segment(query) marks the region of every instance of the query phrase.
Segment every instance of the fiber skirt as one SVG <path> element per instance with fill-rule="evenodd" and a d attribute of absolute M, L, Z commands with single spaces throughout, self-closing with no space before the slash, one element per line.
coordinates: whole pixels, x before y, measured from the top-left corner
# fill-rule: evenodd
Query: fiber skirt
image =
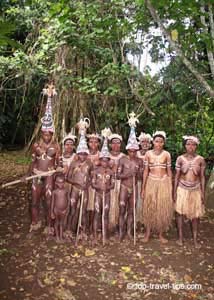
<path fill-rule="evenodd" d="M 152 231 L 162 232 L 167 230 L 170 226 L 172 221 L 173 215 L 172 187 L 171 177 L 165 176 L 161 178 L 150 175 L 147 179 L 145 190 L 145 193 L 143 201 L 143 212 L 142 214 L 143 218 L 143 222 L 146 227 L 150 227 Z"/>
<path fill-rule="evenodd" d="M 182 215 L 184 215 L 189 219 L 198 218 L 203 216 L 205 212 L 205 209 L 203 203 L 202 205 L 201 197 L 201 193 L 200 189 L 190 190 L 185 189 L 179 186 L 178 185 L 177 192 L 177 197 L 175 207 L 176 212 Z"/>
<path fill-rule="evenodd" d="M 120 180 L 116 180 L 114 189 L 111 190 L 110 208 L 109 215 L 109 226 L 110 230 L 116 229 L 115 228 L 119 221 L 119 198 L 120 184 Z"/>
<path fill-rule="evenodd" d="M 90 185 L 89 187 L 89 196 L 87 208 L 87 211 L 94 211 L 94 205 L 95 199 L 94 201 L 95 197 L 95 189 L 93 189 Z"/>

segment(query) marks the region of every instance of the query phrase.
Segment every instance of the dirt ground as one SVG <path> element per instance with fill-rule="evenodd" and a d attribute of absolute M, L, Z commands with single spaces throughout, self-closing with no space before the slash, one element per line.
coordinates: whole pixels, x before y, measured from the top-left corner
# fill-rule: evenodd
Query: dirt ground
<path fill-rule="evenodd" d="M 214 210 L 208 210 L 205 217 L 200 221 L 200 237 L 201 249 L 194 249 L 189 224 L 185 221 L 185 243 L 183 248 L 176 245 L 176 234 L 175 224 L 168 233 L 169 243 L 161 246 L 155 235 L 147 245 L 142 244 L 143 233 L 138 231 L 136 247 L 131 241 L 125 240 L 120 244 L 116 238 L 111 239 L 110 243 L 104 247 L 100 244 L 95 249 L 87 244 L 81 245 L 77 248 L 70 242 L 63 244 L 58 244 L 53 240 L 47 241 L 42 229 L 31 238 L 27 237 L 30 223 L 29 208 L 30 184 L 21 183 L 4 189 L 0 189 L 0 300 L 43 300 L 47 299 L 58 300 L 107 299 L 149 299 L 153 300 L 166 299 L 184 300 L 193 299 L 214 299 Z M 17 179 L 27 171 L 26 159 L 21 152 L 0 153 L 0 184 Z"/>

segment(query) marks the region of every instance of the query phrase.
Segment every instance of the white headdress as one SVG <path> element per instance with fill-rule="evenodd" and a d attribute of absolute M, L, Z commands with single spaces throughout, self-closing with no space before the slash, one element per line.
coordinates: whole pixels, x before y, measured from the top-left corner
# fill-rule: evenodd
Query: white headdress
<path fill-rule="evenodd" d="M 117 134 L 112 134 L 108 137 L 109 141 L 112 141 L 113 139 L 117 139 L 121 141 L 122 143 L 122 139 L 123 140 L 121 135 Z"/>
<path fill-rule="evenodd" d="M 166 141 L 166 135 L 165 131 L 156 131 L 153 135 L 153 140 L 157 135 L 161 135 Z"/>
<path fill-rule="evenodd" d="M 200 142 L 198 138 L 194 136 L 185 136 L 187 135 L 183 136 L 183 138 L 186 142 L 186 140 L 190 140 L 197 144 L 198 146 Z"/>
<path fill-rule="evenodd" d="M 80 138 L 79 143 L 77 147 L 76 153 L 85 153 L 89 154 L 89 151 L 85 135 L 88 127 L 90 126 L 90 120 L 87 118 L 81 118 L 77 125 L 77 126 L 79 130 Z"/>
<path fill-rule="evenodd" d="M 139 146 L 137 141 L 135 131 L 136 123 L 139 123 L 139 120 L 135 117 L 135 113 L 133 112 L 129 114 L 129 116 L 128 123 L 131 129 L 130 128 L 130 132 L 126 148 L 126 150 L 132 149 L 137 150 L 139 150 Z"/>
<path fill-rule="evenodd" d="M 152 140 L 152 136 L 149 134 L 147 134 L 143 132 L 141 132 L 141 133 L 138 138 L 138 139 L 140 142 L 145 139 L 148 139 L 150 143 Z"/>
<path fill-rule="evenodd" d="M 48 97 L 46 106 L 45 113 L 43 118 L 41 118 L 42 126 L 41 130 L 44 131 L 54 132 L 55 131 L 52 114 L 52 97 L 56 95 L 57 94 L 55 88 L 56 87 L 52 84 L 51 84 L 46 88 L 44 88 L 42 92 L 44 94 L 42 95 L 47 95 Z"/>
<path fill-rule="evenodd" d="M 102 130 L 101 134 L 104 138 L 104 140 L 101 151 L 99 155 L 99 158 L 110 158 L 110 155 L 108 147 L 108 138 L 111 134 L 111 130 L 108 128 L 106 128 Z"/>

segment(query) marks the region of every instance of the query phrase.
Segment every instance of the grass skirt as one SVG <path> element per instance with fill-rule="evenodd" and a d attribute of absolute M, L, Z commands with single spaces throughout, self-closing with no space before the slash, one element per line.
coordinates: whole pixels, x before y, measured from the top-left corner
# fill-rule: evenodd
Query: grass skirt
<path fill-rule="evenodd" d="M 114 229 L 119 222 L 119 198 L 120 184 L 120 180 L 116 180 L 114 189 L 111 190 L 110 206 L 109 217 L 109 226 L 110 230 Z"/>
<path fill-rule="evenodd" d="M 95 197 L 95 189 L 93 189 L 90 185 L 89 187 L 89 198 L 87 207 L 87 211 L 94 211 L 94 203 L 95 199 L 94 201 Z"/>
<path fill-rule="evenodd" d="M 149 175 L 147 179 L 144 198 L 143 203 L 143 212 L 142 214 L 143 218 L 143 222 L 146 227 L 150 227 L 152 231 L 161 232 L 166 231 L 170 227 L 173 215 L 172 187 L 172 182 L 170 177 L 166 176 L 162 178 L 157 177 Z"/>
<path fill-rule="evenodd" d="M 177 192 L 177 197 L 175 207 L 176 212 L 180 214 L 184 215 L 189 219 L 198 218 L 203 216 L 205 211 L 204 206 L 202 203 L 201 198 L 201 193 L 200 189 L 191 190 L 185 189 L 179 186 L 178 185 Z"/>

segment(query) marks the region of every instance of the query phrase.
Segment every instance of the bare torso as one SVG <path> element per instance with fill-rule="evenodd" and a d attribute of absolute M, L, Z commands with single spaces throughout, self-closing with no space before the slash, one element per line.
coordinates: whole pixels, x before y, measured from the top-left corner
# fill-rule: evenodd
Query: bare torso
<path fill-rule="evenodd" d="M 103 191 L 109 192 L 112 187 L 113 172 L 109 167 L 105 168 L 101 166 L 99 166 L 94 170 L 93 179 L 93 185 L 96 190 L 101 193 Z"/>
<path fill-rule="evenodd" d="M 33 145 L 32 156 L 33 154 L 34 164 L 34 169 L 38 170 L 39 171 L 46 171 L 54 169 L 56 165 L 56 160 L 58 159 L 59 153 L 59 148 L 57 144 L 53 142 L 51 144 L 45 145 L 47 144 L 40 142 L 42 143 L 36 143 Z"/>
<path fill-rule="evenodd" d="M 169 152 L 162 150 L 160 154 L 155 154 L 154 150 L 149 150 L 148 152 L 147 150 L 145 157 L 144 156 L 145 161 L 145 165 L 148 165 L 149 171 L 150 174 L 155 176 L 158 177 L 162 177 L 166 175 L 170 175 L 168 171 L 168 170 L 171 166 L 171 158 Z"/>
<path fill-rule="evenodd" d="M 70 166 L 68 173 L 68 181 L 78 188 L 82 188 L 83 186 L 85 187 L 89 185 L 90 181 L 91 172 L 92 168 L 92 164 L 87 160 L 83 162 L 80 162 L 78 159 L 77 161 L 73 161 Z"/>
<path fill-rule="evenodd" d="M 201 171 L 201 167 L 205 167 L 205 163 L 204 159 L 200 155 L 196 155 L 193 157 L 188 157 L 186 154 L 179 156 L 176 163 L 176 167 L 179 167 L 180 169 L 180 180 L 182 180 L 193 183 L 198 182 L 199 182 Z"/>
<path fill-rule="evenodd" d="M 121 183 L 129 188 L 132 188 L 133 186 L 133 176 L 129 176 L 132 174 L 137 174 L 135 175 L 139 178 L 141 175 L 142 166 L 142 162 L 139 158 L 131 159 L 127 156 L 123 156 L 119 161 L 118 170 L 118 172 L 121 176 Z M 137 181 L 136 179 L 136 183 L 137 185 Z"/>

